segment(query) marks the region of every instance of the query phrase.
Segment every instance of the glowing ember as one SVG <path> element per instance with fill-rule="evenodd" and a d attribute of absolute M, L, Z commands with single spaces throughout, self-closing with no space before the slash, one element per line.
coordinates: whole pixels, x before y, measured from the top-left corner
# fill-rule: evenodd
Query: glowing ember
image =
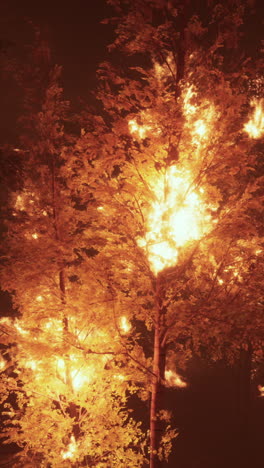
<path fill-rule="evenodd" d="M 264 386 L 258 385 L 258 389 L 260 393 L 259 397 L 260 395 L 260 397 L 264 397 Z"/>
<path fill-rule="evenodd" d="M 262 99 L 258 101 L 252 101 L 251 104 L 255 109 L 251 118 L 244 126 L 244 130 L 247 132 L 250 137 L 256 139 L 261 138 L 264 133 L 264 100 Z"/>
<path fill-rule="evenodd" d="M 16 209 L 21 211 L 25 209 L 25 202 L 22 196 L 20 195 L 18 195 L 16 199 L 15 206 Z"/>
<path fill-rule="evenodd" d="M 140 138 L 145 138 L 146 134 L 147 131 L 151 130 L 151 127 L 147 125 L 138 125 L 137 121 L 135 119 L 128 121 L 129 130 L 131 134 L 135 133 Z"/>
<path fill-rule="evenodd" d="M 180 173 L 176 166 L 172 166 L 167 169 L 166 173 L 157 183 L 153 190 L 156 200 L 152 202 L 150 210 L 147 216 L 147 231 L 144 238 L 138 238 L 138 245 L 146 250 L 148 256 L 152 271 L 156 274 L 163 269 L 169 267 L 174 266 L 177 262 L 179 250 L 186 242 L 193 240 L 198 240 L 204 233 L 208 231 L 210 224 L 210 216 L 207 212 L 208 207 L 202 204 L 201 197 L 201 190 L 198 194 L 192 187 L 192 180 L 189 173 Z"/>
<path fill-rule="evenodd" d="M 75 435 L 71 435 L 70 442 L 67 448 L 67 450 L 62 452 L 62 457 L 64 460 L 73 458 L 77 450 L 77 445 L 76 440 L 74 436 Z"/>
<path fill-rule="evenodd" d="M 125 316 L 122 316 L 120 320 L 120 327 L 123 332 L 127 333 L 129 332 L 131 328 L 131 324 L 130 323 Z"/>
<path fill-rule="evenodd" d="M 43 297 L 40 295 L 36 297 L 36 301 L 38 302 L 42 302 L 43 301 Z"/>
<path fill-rule="evenodd" d="M 0 371 L 4 370 L 6 366 L 6 362 L 1 356 L 0 358 Z"/>
<path fill-rule="evenodd" d="M 165 370 L 165 376 L 166 384 L 171 387 L 176 387 L 185 388 L 187 385 L 187 383 L 183 381 L 179 374 L 178 375 L 175 371 L 169 370 Z"/>
<path fill-rule="evenodd" d="M 32 236 L 33 239 L 38 239 L 38 234 L 37 233 L 33 233 Z"/>

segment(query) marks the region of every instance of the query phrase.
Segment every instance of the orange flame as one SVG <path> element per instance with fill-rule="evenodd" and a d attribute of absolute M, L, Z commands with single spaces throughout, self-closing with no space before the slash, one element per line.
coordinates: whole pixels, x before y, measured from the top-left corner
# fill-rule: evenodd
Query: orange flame
<path fill-rule="evenodd" d="M 67 459 L 71 459 L 73 458 L 75 454 L 77 449 L 77 445 L 76 440 L 73 434 L 70 439 L 70 442 L 68 446 L 66 451 L 64 451 L 61 453 L 62 457 L 65 461 Z"/>
<path fill-rule="evenodd" d="M 193 240 L 197 240 L 208 230 L 210 223 L 210 215 L 206 212 L 208 207 L 202 203 L 201 196 L 202 190 L 195 191 L 192 187 L 192 180 L 190 174 L 181 172 L 174 165 L 167 169 L 165 176 L 158 180 L 156 185 L 153 190 L 156 200 L 152 202 L 150 211 L 147 216 L 147 231 L 144 238 L 138 238 L 138 245 L 146 250 L 148 256 L 152 271 L 156 274 L 165 268 L 173 266 L 177 263 L 179 248 L 189 241 Z"/>
<path fill-rule="evenodd" d="M 165 377 L 166 385 L 170 387 L 175 387 L 184 388 L 188 385 L 187 384 L 181 377 L 178 373 L 172 370 L 165 369 Z"/>
<path fill-rule="evenodd" d="M 186 121 L 185 127 L 189 129 L 191 136 L 191 143 L 198 147 L 205 143 L 209 140 L 210 134 L 213 128 L 212 123 L 217 117 L 217 113 L 213 104 L 207 100 L 203 100 L 199 106 L 195 104 L 195 98 L 197 99 L 198 94 L 193 85 L 189 85 L 186 89 L 183 96 L 183 111 Z"/>
<path fill-rule="evenodd" d="M 251 138 L 256 139 L 261 138 L 264 133 L 264 100 L 262 99 L 258 101 L 254 100 L 251 102 L 251 106 L 255 108 L 252 116 L 250 120 L 244 125 L 244 129 L 248 134 Z"/>
<path fill-rule="evenodd" d="M 84 384 L 89 384 L 95 375 L 95 369 L 91 366 L 81 366 L 76 356 L 72 355 L 70 357 L 69 363 L 66 363 L 63 358 L 57 358 L 57 370 L 58 374 L 64 383 L 68 382 L 66 377 L 67 373 L 67 368 L 68 366 L 69 373 L 68 377 L 70 378 L 71 384 L 74 391 L 78 391 L 82 388 Z"/>
<path fill-rule="evenodd" d="M 130 323 L 126 317 L 127 316 L 122 316 L 120 319 L 120 326 L 121 330 L 125 333 L 128 333 L 129 332 L 131 328 L 131 324 Z"/>
<path fill-rule="evenodd" d="M 129 129 L 131 134 L 135 134 L 134 133 L 141 139 L 145 138 L 147 131 L 148 131 L 152 128 L 150 126 L 146 125 L 139 125 L 135 119 L 128 121 L 128 123 Z"/>

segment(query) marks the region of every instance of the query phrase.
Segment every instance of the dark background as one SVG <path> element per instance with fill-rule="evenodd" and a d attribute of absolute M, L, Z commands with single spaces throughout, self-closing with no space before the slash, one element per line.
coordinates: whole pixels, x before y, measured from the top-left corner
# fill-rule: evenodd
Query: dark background
<path fill-rule="evenodd" d="M 15 0 L 0 0 L 0 40 L 3 41 L 7 57 L 23 57 L 25 44 L 31 44 L 34 39 L 34 34 L 32 26 L 40 29 L 41 35 L 50 47 L 51 53 L 51 62 L 63 66 L 62 81 L 65 98 L 76 103 L 81 98 L 85 103 L 92 99 L 91 92 L 96 87 L 96 70 L 100 62 L 108 58 L 107 45 L 111 42 L 113 35 L 111 27 L 100 23 L 104 18 L 109 17 L 111 11 L 104 0 L 77 0 L 73 1 L 51 0 Z M 16 122 L 20 109 L 20 98 L 16 85 L 2 75 L 0 91 L 1 101 L 0 143 L 12 142 L 16 137 Z M 6 48 L 5 43 L 11 41 Z"/>

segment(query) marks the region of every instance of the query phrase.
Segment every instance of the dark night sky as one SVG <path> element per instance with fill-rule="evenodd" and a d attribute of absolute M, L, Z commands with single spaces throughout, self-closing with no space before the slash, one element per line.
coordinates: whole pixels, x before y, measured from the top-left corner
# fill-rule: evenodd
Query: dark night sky
<path fill-rule="evenodd" d="M 113 37 L 110 27 L 99 23 L 111 14 L 109 8 L 104 0 L 77 0 L 69 2 L 60 0 L 47 0 L 43 1 L 29 0 L 5 0 L 0 4 L 1 28 L 0 39 L 8 40 L 14 43 L 8 50 L 8 57 L 19 56 L 26 43 L 30 44 L 33 38 L 32 29 L 28 23 L 31 19 L 34 26 L 39 27 L 45 40 L 49 43 L 52 54 L 52 62 L 63 66 L 62 82 L 66 98 L 75 101 L 80 97 L 87 103 L 90 98 L 90 93 L 96 85 L 95 73 L 99 63 L 108 57 L 107 46 Z M 15 137 L 15 121 L 19 111 L 18 105 L 19 99 L 16 88 L 12 82 L 5 80 L 1 87 L 4 92 L 2 96 L 0 137 L 3 143 L 9 142 Z"/>
<path fill-rule="evenodd" d="M 57 0 L 0 0 L 0 40 L 9 40 L 15 44 L 8 51 L 8 56 L 19 56 L 24 46 L 31 43 L 33 38 L 32 31 L 27 22 L 31 20 L 33 24 L 41 30 L 43 37 L 49 43 L 52 54 L 52 62 L 63 66 L 62 84 L 64 89 L 66 99 L 77 101 L 79 96 L 87 103 L 91 98 L 91 91 L 96 87 L 96 78 L 95 73 L 99 63 L 108 58 L 107 45 L 112 42 L 113 34 L 111 27 L 101 24 L 102 19 L 112 16 L 113 12 L 106 4 L 106 0 L 77 0 L 73 1 Z M 0 85 L 0 92 L 4 90 L 1 99 L 1 108 L 0 139 L 1 143 L 12 142 L 16 134 L 15 122 L 19 112 L 19 97 L 17 89 L 10 81 L 4 80 Z M 246 43 L 250 53 L 254 55 L 256 37 L 263 31 L 263 0 L 247 0 L 252 6 L 251 10 L 252 16 L 247 25 L 245 31 Z"/>

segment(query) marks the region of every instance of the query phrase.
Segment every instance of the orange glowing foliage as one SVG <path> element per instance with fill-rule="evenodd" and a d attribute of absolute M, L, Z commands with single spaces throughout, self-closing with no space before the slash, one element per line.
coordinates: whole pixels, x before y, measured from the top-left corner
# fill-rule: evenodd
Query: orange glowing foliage
<path fill-rule="evenodd" d="M 191 143 L 197 147 L 207 144 L 209 141 L 210 136 L 214 128 L 214 122 L 217 118 L 217 114 L 214 107 L 212 103 L 205 99 L 202 100 L 199 105 L 195 103 L 199 94 L 193 85 L 188 85 L 185 90 L 183 94 L 183 110 L 186 121 L 185 128 L 190 132 L 191 138 Z"/>
<path fill-rule="evenodd" d="M 132 419 L 128 420 L 122 408 L 126 400 L 127 378 L 126 368 L 120 374 L 120 366 L 113 363 L 113 356 L 118 360 L 118 354 L 120 331 L 127 335 L 131 329 L 131 325 L 126 316 L 122 315 L 118 320 L 116 327 L 95 326 L 78 329 L 76 325 L 77 320 L 73 317 L 69 317 L 69 327 L 66 333 L 61 319 L 52 318 L 44 320 L 35 328 L 27 327 L 24 320 L 1 319 L 1 326 L 17 340 L 16 356 L 19 356 L 19 377 L 23 382 L 24 399 L 21 400 L 24 405 L 25 416 L 19 419 L 19 432 L 13 431 L 12 436 L 17 443 L 27 443 L 28 450 L 39 445 L 39 436 L 44 444 L 43 453 L 53 466 L 64 466 L 68 463 L 83 460 L 85 456 L 94 456 L 99 460 L 104 450 L 108 452 L 110 447 L 115 447 L 113 457 L 120 456 L 134 437 L 140 437 L 140 429 L 136 427 Z M 83 435 L 78 437 L 73 431 L 73 418 L 75 427 L 82 427 Z M 38 435 L 32 436 L 31 431 L 32 425 L 38 424 Z M 13 410 L 9 412 L 11 426 L 17 412 Z M 0 363 L 0 372 L 5 369 L 6 364 L 3 359 Z M 53 434 L 52 428 L 56 428 L 59 423 L 60 431 Z M 136 454 L 133 463 L 137 466 L 139 458 Z M 111 437 L 111 425 L 117 427 Z M 111 465 L 115 466 L 115 461 L 109 461 Z M 41 294 L 42 300 L 45 301 L 45 297 Z M 100 426 L 100 437 L 97 433 Z M 98 444 L 102 437 L 102 443 Z"/>
<path fill-rule="evenodd" d="M 24 352 L 27 357 L 21 357 L 20 363 L 22 367 L 30 369 L 34 371 L 34 375 L 40 390 L 49 393 L 55 391 L 59 381 L 70 388 L 74 392 L 78 392 L 82 389 L 84 385 L 94 384 L 98 375 L 103 369 L 109 358 L 109 356 L 103 354 L 95 355 L 87 361 L 83 359 L 82 352 L 76 349 L 66 356 L 57 354 L 55 344 L 50 346 L 50 353 L 42 357 L 33 357 L 39 354 L 35 351 L 30 353 L 30 342 L 32 343 L 34 351 L 34 344 L 35 338 L 28 329 L 24 328 L 24 322 L 18 319 L 14 324 L 15 328 L 20 335 L 28 337 L 27 343 L 27 347 Z M 92 347 L 96 350 L 98 346 L 98 342 L 103 343 L 110 343 L 114 335 L 108 334 L 106 330 L 100 329 L 92 332 L 84 329 L 81 331 L 74 326 L 74 320 L 70 318 L 69 323 L 81 348 Z M 43 322 L 43 326 L 42 331 L 39 327 L 38 341 L 40 345 L 48 342 L 50 338 L 56 334 L 57 343 L 63 343 L 64 339 L 64 329 L 62 320 L 57 319 L 50 319 Z M 120 330 L 127 335 L 131 329 L 131 325 L 126 316 L 121 316 L 119 322 Z M 118 337 L 118 331 L 116 331 L 115 339 Z M 12 322 L 8 322 L 12 327 Z"/>

